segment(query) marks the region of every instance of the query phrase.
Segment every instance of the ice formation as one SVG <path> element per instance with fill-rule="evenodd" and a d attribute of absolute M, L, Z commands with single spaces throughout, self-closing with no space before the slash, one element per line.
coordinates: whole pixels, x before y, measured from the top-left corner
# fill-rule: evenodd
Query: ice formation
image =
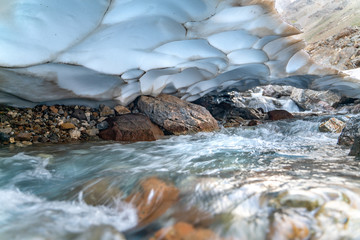
<path fill-rule="evenodd" d="M 190 101 L 194 100 L 208 93 L 228 89 L 246 90 L 258 85 L 273 84 L 286 84 L 304 88 L 335 90 L 347 96 L 360 98 L 360 82 L 347 76 L 314 64 L 303 50 L 304 42 L 294 36 L 300 32 L 280 19 L 272 0 L 93 0 L 89 1 L 79 0 L 0 0 L 0 103 L 22 106 L 43 103 L 65 103 L 71 101 L 118 101 L 125 106 L 140 95 L 157 95 L 161 92 L 176 95 Z"/>

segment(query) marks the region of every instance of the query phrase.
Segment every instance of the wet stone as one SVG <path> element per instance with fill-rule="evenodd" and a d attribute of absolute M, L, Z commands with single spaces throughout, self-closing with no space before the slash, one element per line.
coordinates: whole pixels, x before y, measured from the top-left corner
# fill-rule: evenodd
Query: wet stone
<path fill-rule="evenodd" d="M 173 205 L 178 201 L 179 191 L 172 183 L 168 183 L 156 177 L 150 177 L 140 182 L 140 186 L 138 190 L 134 190 L 125 200 L 125 201 L 133 204 L 137 208 L 138 214 L 139 227 L 146 225 L 152 222 L 161 216 Z"/>
<path fill-rule="evenodd" d="M 322 123 L 321 124 L 319 127 L 319 131 L 322 132 L 326 132 L 341 133 L 342 131 L 345 127 L 345 123 L 340 120 L 335 118 L 332 118 L 327 121 Z"/>

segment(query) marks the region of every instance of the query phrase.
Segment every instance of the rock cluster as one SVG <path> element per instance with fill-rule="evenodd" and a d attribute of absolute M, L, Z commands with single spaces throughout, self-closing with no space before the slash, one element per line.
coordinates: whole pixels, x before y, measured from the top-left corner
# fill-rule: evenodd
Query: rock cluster
<path fill-rule="evenodd" d="M 98 109 L 82 106 L 64 106 L 60 105 L 50 106 L 45 105 L 22 109 L 0 106 L 0 143 L 5 144 L 15 143 L 19 146 L 30 145 L 34 143 L 64 143 L 78 141 L 87 141 L 110 140 L 127 142 L 156 140 L 165 135 L 177 135 L 218 130 L 220 124 L 225 127 L 252 126 L 258 125 L 267 120 L 278 120 L 295 118 L 294 116 L 284 109 L 294 112 L 301 110 L 317 111 L 325 113 L 334 112 L 356 113 L 360 111 L 360 99 L 345 99 L 331 92 L 319 92 L 294 88 L 286 86 L 267 86 L 255 88 L 246 92 L 226 92 L 215 95 L 207 95 L 192 103 L 187 102 L 173 96 L 162 94 L 157 97 L 147 96 L 142 96 L 137 99 L 127 108 L 119 105 L 114 107 L 100 105 Z"/>
<path fill-rule="evenodd" d="M 0 143 L 5 144 L 15 143 L 19 146 L 30 145 L 34 143 L 64 143 L 78 141 L 97 141 L 101 139 L 130 142 L 139 141 L 154 141 L 164 136 L 164 132 L 167 134 L 177 134 L 175 135 L 194 133 L 202 131 L 213 131 L 219 129 L 218 123 L 205 108 L 168 95 L 160 95 L 158 98 L 142 96 L 139 100 L 134 102 L 131 110 L 125 107 L 119 105 L 112 108 L 101 104 L 98 108 L 93 108 L 82 106 L 64 106 L 60 105 L 50 106 L 43 105 L 32 108 L 14 108 L 3 106 L 0 109 Z"/>
<path fill-rule="evenodd" d="M 122 204 L 129 204 L 136 209 L 137 217 L 137 224 L 135 229 L 140 229 L 154 222 L 162 216 L 179 201 L 180 191 L 173 183 L 155 176 L 144 177 L 139 181 L 127 196 L 119 187 L 118 181 L 122 181 L 113 177 L 107 177 L 99 178 L 86 182 L 72 190 L 69 195 L 69 199 L 81 199 L 86 203 L 93 206 L 106 206 L 114 209 L 115 212 L 118 208 L 122 212 Z M 167 227 L 157 230 L 150 239 L 186 239 L 190 240 L 221 239 L 216 233 L 204 227 L 198 228 L 191 224 L 177 219 L 178 222 L 171 227 Z M 171 212 L 175 219 L 178 217 Z"/>
<path fill-rule="evenodd" d="M 104 109 L 106 110 L 106 106 L 102 106 L 98 109 L 81 106 L 61 106 L 57 105 L 48 107 L 44 105 L 29 109 L 10 108 L 3 106 L 1 107 L 0 114 L 0 140 L 3 144 L 14 143 L 21 145 L 30 145 L 33 143 L 63 143 L 75 141 L 87 141 L 98 140 L 99 127 L 106 117 L 110 116 Z"/>

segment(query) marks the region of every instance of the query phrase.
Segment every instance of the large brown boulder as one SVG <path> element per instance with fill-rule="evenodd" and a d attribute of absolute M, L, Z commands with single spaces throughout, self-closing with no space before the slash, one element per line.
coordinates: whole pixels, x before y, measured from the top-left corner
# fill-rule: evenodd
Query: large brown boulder
<path fill-rule="evenodd" d="M 140 182 L 138 190 L 134 190 L 125 200 L 125 201 L 133 204 L 137 209 L 138 215 L 138 226 L 140 227 L 148 224 L 155 220 L 164 214 L 173 204 L 177 202 L 179 194 L 179 191 L 173 184 L 164 182 L 156 177 L 151 177 Z"/>
<path fill-rule="evenodd" d="M 217 122 L 209 112 L 204 107 L 194 104 L 185 101 L 173 96 L 162 94 L 157 97 L 145 96 L 140 97 L 137 104 L 139 111 L 145 114 L 155 123 L 160 126 L 169 133 L 177 135 L 193 133 L 204 131 L 213 131 L 219 129 Z"/>
<path fill-rule="evenodd" d="M 99 132 L 99 137 L 105 140 L 110 140 L 131 142 L 142 141 L 154 141 L 164 136 L 164 134 L 159 127 L 152 123 L 149 118 L 141 114 L 126 114 L 118 116 L 105 119 L 110 126 L 106 129 Z"/>
<path fill-rule="evenodd" d="M 290 113 L 285 110 L 272 110 L 274 111 L 269 111 L 268 114 L 269 120 L 276 121 L 278 120 L 291 119 L 295 117 Z"/>

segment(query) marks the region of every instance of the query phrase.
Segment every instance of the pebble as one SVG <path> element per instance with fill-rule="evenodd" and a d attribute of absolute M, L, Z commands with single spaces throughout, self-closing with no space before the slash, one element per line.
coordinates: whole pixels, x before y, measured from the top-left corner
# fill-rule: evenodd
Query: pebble
<path fill-rule="evenodd" d="M 115 111 L 108 106 L 104 105 L 100 105 L 100 116 L 105 117 L 113 115 L 115 115 Z"/>
<path fill-rule="evenodd" d="M 102 122 L 101 122 L 98 124 L 96 126 L 98 130 L 104 130 L 108 128 L 109 128 L 109 126 L 108 122 L 104 121 Z"/>
<path fill-rule="evenodd" d="M 69 134 L 71 135 L 69 136 L 73 139 L 76 139 L 80 138 L 81 134 L 81 132 L 80 131 L 75 129 L 76 130 L 71 130 Z"/>
<path fill-rule="evenodd" d="M 64 123 L 60 125 L 60 128 L 63 130 L 67 130 L 76 128 L 74 127 L 76 126 L 72 123 Z"/>

